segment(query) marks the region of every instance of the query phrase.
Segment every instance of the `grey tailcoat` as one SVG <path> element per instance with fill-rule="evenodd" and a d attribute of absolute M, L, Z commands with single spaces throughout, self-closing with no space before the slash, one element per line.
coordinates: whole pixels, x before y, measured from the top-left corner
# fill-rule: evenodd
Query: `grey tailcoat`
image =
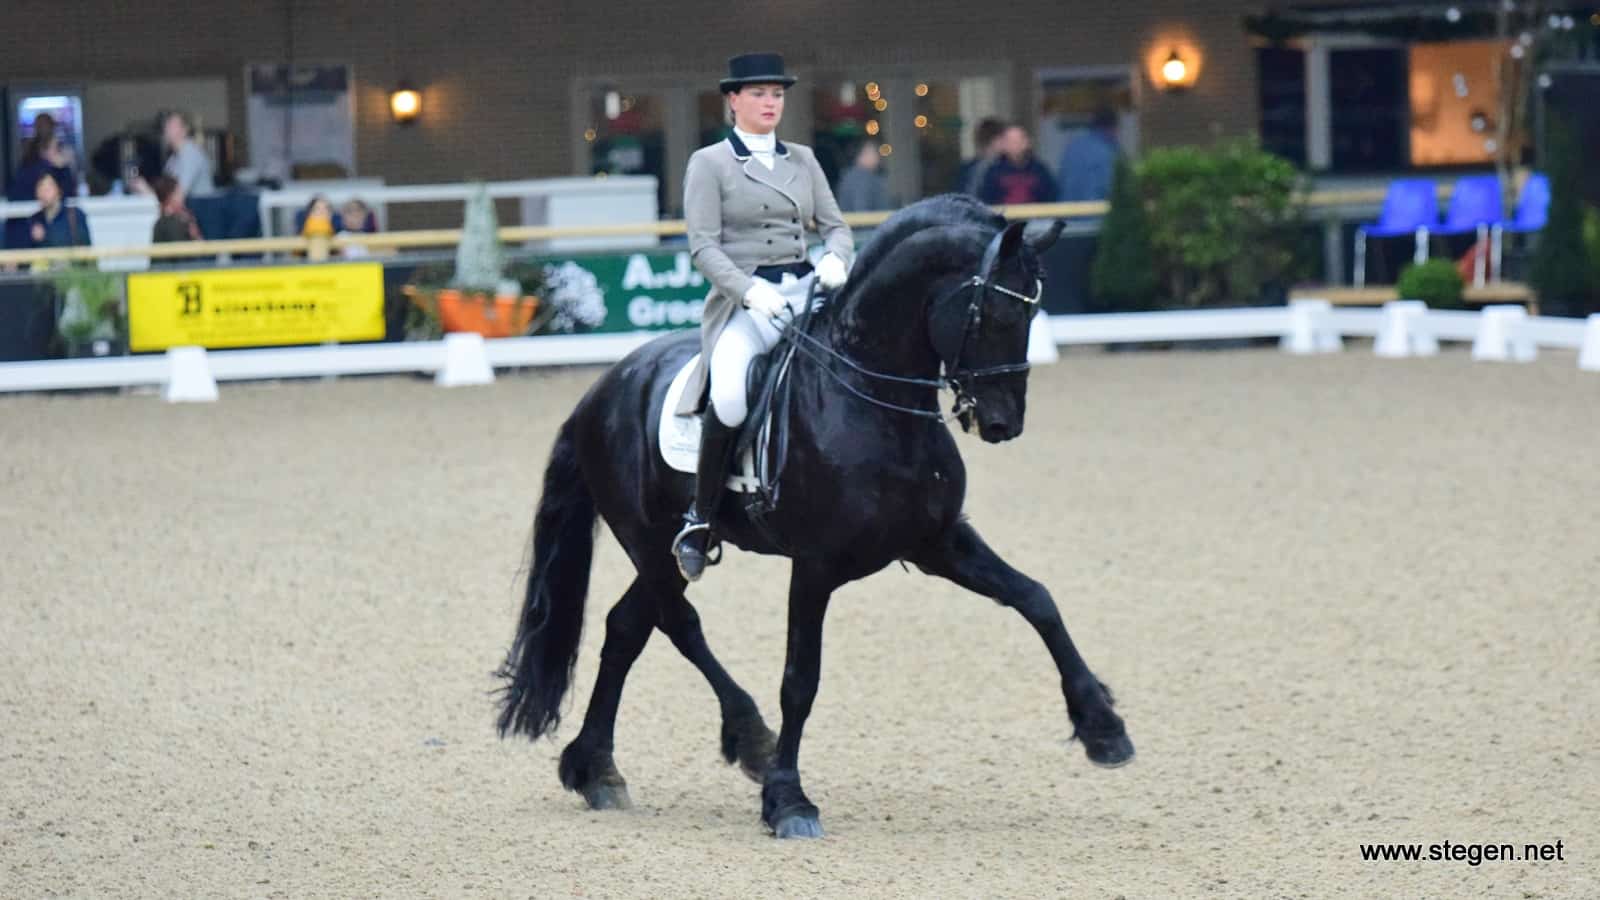
<path fill-rule="evenodd" d="M 854 255 L 854 240 L 813 152 L 808 146 L 776 142 L 773 170 L 756 160 L 737 135 L 694 152 L 688 164 L 684 190 L 684 206 L 690 252 L 695 267 L 712 284 L 704 305 L 701 325 L 702 353 L 675 411 L 682 416 L 694 413 L 708 384 L 710 352 L 752 282 L 756 267 L 800 262 L 806 259 L 805 229 L 810 226 L 820 234 L 827 249 L 849 265 Z"/>

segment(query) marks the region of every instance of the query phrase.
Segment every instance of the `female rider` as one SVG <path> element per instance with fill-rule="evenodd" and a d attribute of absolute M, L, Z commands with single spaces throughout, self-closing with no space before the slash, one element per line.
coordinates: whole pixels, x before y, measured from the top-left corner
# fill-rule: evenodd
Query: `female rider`
<path fill-rule="evenodd" d="M 699 150 L 689 159 L 683 199 L 692 263 L 711 284 L 701 322 L 702 350 L 676 411 L 680 416 L 697 413 L 709 380 L 710 405 L 704 411 L 695 497 L 672 547 L 681 575 L 690 582 L 703 574 L 712 540 L 712 520 L 726 476 L 731 446 L 747 413 L 746 374 L 753 358 L 775 346 L 786 323 L 803 310 L 814 278 L 824 290 L 834 290 L 844 284 L 854 252 L 854 240 L 811 148 L 778 140 L 775 133 L 784 109 L 784 90 L 795 83 L 778 54 L 758 53 L 730 58 L 728 77 L 719 81 L 734 123 L 728 139 Z M 814 268 L 808 260 L 805 231 L 809 226 L 820 235 L 827 250 Z"/>

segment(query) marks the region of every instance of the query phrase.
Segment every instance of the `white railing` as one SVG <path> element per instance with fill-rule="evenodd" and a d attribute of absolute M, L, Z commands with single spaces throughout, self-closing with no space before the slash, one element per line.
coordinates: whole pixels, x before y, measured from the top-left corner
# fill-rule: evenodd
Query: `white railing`
<path fill-rule="evenodd" d="M 1344 336 L 1373 337 L 1373 353 L 1388 358 L 1434 355 L 1441 341 L 1471 341 L 1473 359 L 1525 362 L 1535 359 L 1540 347 L 1579 350 L 1578 367 L 1600 373 L 1600 313 L 1585 320 L 1527 316 L 1522 306 L 1488 306 L 1481 311 L 1431 310 L 1418 301 L 1395 301 L 1373 310 L 1334 309 L 1326 300 L 1296 300 L 1283 307 L 1038 317 L 1029 357 L 1036 363 L 1053 361 L 1058 345 L 1277 337 L 1284 353 L 1307 354 L 1342 351 Z M 219 381 L 325 377 L 357 374 L 430 373 L 441 386 L 491 383 L 497 367 L 611 364 L 663 333 L 642 331 L 616 334 L 544 336 L 487 340 L 475 334 L 448 334 L 443 340 L 288 348 L 208 351 L 197 347 L 173 348 L 164 355 L 0 363 L 0 392 L 159 385 L 168 400 L 215 400 Z"/>

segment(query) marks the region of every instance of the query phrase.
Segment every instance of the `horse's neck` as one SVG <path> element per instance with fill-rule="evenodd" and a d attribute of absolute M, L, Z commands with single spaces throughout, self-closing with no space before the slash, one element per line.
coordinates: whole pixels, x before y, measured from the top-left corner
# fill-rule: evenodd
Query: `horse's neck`
<path fill-rule="evenodd" d="M 829 340 L 833 348 L 863 367 L 877 373 L 912 378 L 935 379 L 939 374 L 939 360 L 930 343 L 926 324 L 929 284 L 907 285 L 897 290 L 871 290 L 875 286 L 869 284 L 849 297 L 850 302 L 830 316 Z"/>

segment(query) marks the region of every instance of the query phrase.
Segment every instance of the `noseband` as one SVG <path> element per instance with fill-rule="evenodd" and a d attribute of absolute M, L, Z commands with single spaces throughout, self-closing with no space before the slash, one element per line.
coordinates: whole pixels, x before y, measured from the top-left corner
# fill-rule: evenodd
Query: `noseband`
<path fill-rule="evenodd" d="M 880 381 L 952 390 L 956 399 L 950 418 L 963 418 L 976 411 L 977 401 L 971 392 L 972 382 L 984 378 L 1026 372 L 1032 367 L 1027 361 L 979 369 L 961 369 L 960 362 L 969 338 L 981 326 L 983 303 L 991 289 L 1037 309 L 1042 296 L 1042 280 L 1035 278 L 1035 293 L 1031 298 L 994 282 L 1004 230 L 991 239 L 981 260 L 977 274 L 959 283 L 939 300 L 939 306 L 963 291 L 971 291 L 972 298 L 964 317 L 961 339 L 954 352 L 948 359 L 940 357 L 945 373 L 940 379 L 913 378 L 871 371 L 806 332 L 804 326 L 784 328 L 782 336 L 796 351 L 815 362 L 849 392 L 861 399 L 883 408 L 911 415 L 948 422 L 947 417 L 937 411 L 902 406 L 881 400 L 859 390 L 842 378 L 821 357 L 825 356 L 841 362 L 861 375 Z M 807 316 L 814 305 L 808 301 L 805 308 Z"/>

